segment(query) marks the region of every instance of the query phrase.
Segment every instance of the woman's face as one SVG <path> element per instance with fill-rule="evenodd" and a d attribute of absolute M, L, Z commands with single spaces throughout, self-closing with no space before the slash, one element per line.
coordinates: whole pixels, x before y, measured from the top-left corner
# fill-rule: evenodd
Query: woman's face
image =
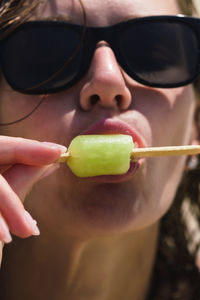
<path fill-rule="evenodd" d="M 58 93 L 49 95 L 33 115 L 20 123 L 3 128 L 3 134 L 59 143 L 66 145 L 76 136 L 84 132 L 101 133 L 121 133 L 127 125 L 131 132 L 136 135 L 136 142 L 140 141 L 143 146 L 189 145 L 191 135 L 194 109 L 195 105 L 193 87 L 189 86 L 171 89 L 162 89 L 146 87 L 130 78 L 120 67 L 111 48 L 106 46 L 96 48 L 88 72 L 79 82 L 69 89 Z M 65 164 L 54 174 L 41 182 L 33 189 L 31 199 L 28 203 L 50 220 L 54 219 L 59 227 L 72 233 L 89 234 L 99 234 L 137 230 L 145 227 L 157 221 L 167 210 L 171 204 L 184 167 L 185 157 L 163 157 L 161 158 L 150 158 L 139 161 L 139 167 L 137 171 L 123 176 L 82 179 L 75 177 Z M 87 21 L 90 26 L 106 26 L 139 16 L 156 15 L 174 15 L 180 13 L 175 1 L 144 0 L 85 0 L 84 5 L 87 15 Z M 26 95 L 12 91 L 2 77 L 0 95 L 1 99 L 0 106 L 1 120 L 5 122 L 18 118 L 32 109 L 40 99 L 40 96 Z M 82 10 L 78 0 L 56 0 L 48 1 L 46 5 L 38 10 L 34 17 L 41 18 L 60 16 L 70 18 L 72 22 L 82 24 Z"/>

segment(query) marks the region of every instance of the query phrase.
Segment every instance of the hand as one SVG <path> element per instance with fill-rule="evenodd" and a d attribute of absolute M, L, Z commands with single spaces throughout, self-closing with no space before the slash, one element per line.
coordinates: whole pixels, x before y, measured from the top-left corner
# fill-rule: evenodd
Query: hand
<path fill-rule="evenodd" d="M 24 201 L 25 197 L 35 183 L 42 177 L 46 176 L 57 168 L 57 164 L 53 164 L 60 155 L 66 151 L 65 147 L 60 145 L 49 143 L 44 143 L 36 141 L 19 138 L 0 136 L 0 241 L 8 243 L 12 240 L 9 231 L 20 237 L 25 238 L 31 235 L 38 235 L 39 231 L 36 222 L 24 208 L 22 202 Z"/>

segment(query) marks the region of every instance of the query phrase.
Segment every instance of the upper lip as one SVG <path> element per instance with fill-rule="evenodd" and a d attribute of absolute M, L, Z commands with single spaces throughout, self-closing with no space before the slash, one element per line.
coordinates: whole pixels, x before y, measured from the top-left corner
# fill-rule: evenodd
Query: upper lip
<path fill-rule="evenodd" d="M 146 144 L 144 140 L 138 132 L 124 121 L 114 118 L 107 118 L 99 121 L 93 124 L 81 133 L 82 134 L 124 134 L 132 136 L 133 141 L 135 145 L 135 147 L 139 147 L 141 148 L 146 147 Z"/>

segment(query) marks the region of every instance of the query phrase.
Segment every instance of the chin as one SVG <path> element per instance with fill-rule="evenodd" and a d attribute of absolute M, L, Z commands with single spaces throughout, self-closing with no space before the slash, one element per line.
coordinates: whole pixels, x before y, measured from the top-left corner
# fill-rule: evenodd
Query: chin
<path fill-rule="evenodd" d="M 77 235 L 83 237 L 89 237 L 104 236 L 137 231 L 149 226 L 159 219 L 160 214 L 158 205 L 161 192 L 155 185 L 153 190 L 149 181 L 145 181 L 145 176 L 146 170 L 141 171 L 143 172 L 138 171 L 137 175 L 122 181 L 116 182 L 111 182 L 110 178 L 106 183 L 105 179 L 101 180 L 81 179 L 71 175 L 71 173 L 66 174 L 66 169 L 63 177 L 56 176 L 58 181 L 55 182 L 55 187 L 59 186 L 59 193 L 57 197 L 58 201 L 52 200 L 57 206 L 59 213 L 59 222 L 62 228 L 72 235 Z"/>
<path fill-rule="evenodd" d="M 143 191 L 140 187 L 144 185 L 143 179 L 142 178 L 144 174 L 139 172 L 138 176 L 132 176 L 126 175 L 126 180 L 119 178 L 113 182 L 113 178 L 104 179 L 84 179 L 78 178 L 65 171 L 65 181 L 59 180 L 59 192 L 60 190 L 58 207 L 61 212 L 62 217 L 60 221 L 65 224 L 69 233 L 85 236 L 110 235 L 110 234 L 121 233 L 136 229 L 140 227 L 139 223 L 142 224 L 141 217 L 146 209 L 146 200 L 143 196 Z"/>
<path fill-rule="evenodd" d="M 137 190 L 130 182 L 122 183 L 118 184 L 110 183 L 104 183 L 96 185 L 94 189 L 90 189 L 88 193 L 86 192 L 74 197 L 73 204 L 73 210 L 71 213 L 73 217 L 70 231 L 78 231 L 78 234 L 83 235 L 90 235 L 94 236 L 101 235 L 105 236 L 111 234 L 122 233 L 136 229 L 135 225 L 140 217 L 141 210 L 143 205 L 141 207 L 141 191 Z"/>

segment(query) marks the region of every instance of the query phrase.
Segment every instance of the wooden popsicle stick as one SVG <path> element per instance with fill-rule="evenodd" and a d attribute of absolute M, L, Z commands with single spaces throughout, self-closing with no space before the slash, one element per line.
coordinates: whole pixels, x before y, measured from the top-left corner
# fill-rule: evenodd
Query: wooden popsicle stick
<path fill-rule="evenodd" d="M 190 145 L 186 146 L 173 146 L 161 147 L 141 148 L 135 148 L 131 153 L 131 158 L 134 159 L 146 157 L 166 156 L 170 156 L 187 155 L 193 155 L 200 154 L 200 146 L 198 145 Z"/>
<path fill-rule="evenodd" d="M 71 153 L 67 152 L 63 154 L 61 154 L 61 155 L 57 161 L 55 162 L 58 163 L 66 162 L 68 157 L 71 155 L 69 154 Z"/>
<path fill-rule="evenodd" d="M 141 148 L 135 148 L 131 153 L 131 159 L 136 159 L 146 157 L 166 156 L 170 156 L 187 155 L 193 155 L 200 154 L 200 145 L 190 145 L 188 146 L 173 146 L 161 147 Z M 62 162 L 66 162 L 68 157 L 71 155 L 69 154 L 71 153 L 67 152 L 63 154 L 62 154 L 58 160 L 56 162 L 60 163 Z"/>

